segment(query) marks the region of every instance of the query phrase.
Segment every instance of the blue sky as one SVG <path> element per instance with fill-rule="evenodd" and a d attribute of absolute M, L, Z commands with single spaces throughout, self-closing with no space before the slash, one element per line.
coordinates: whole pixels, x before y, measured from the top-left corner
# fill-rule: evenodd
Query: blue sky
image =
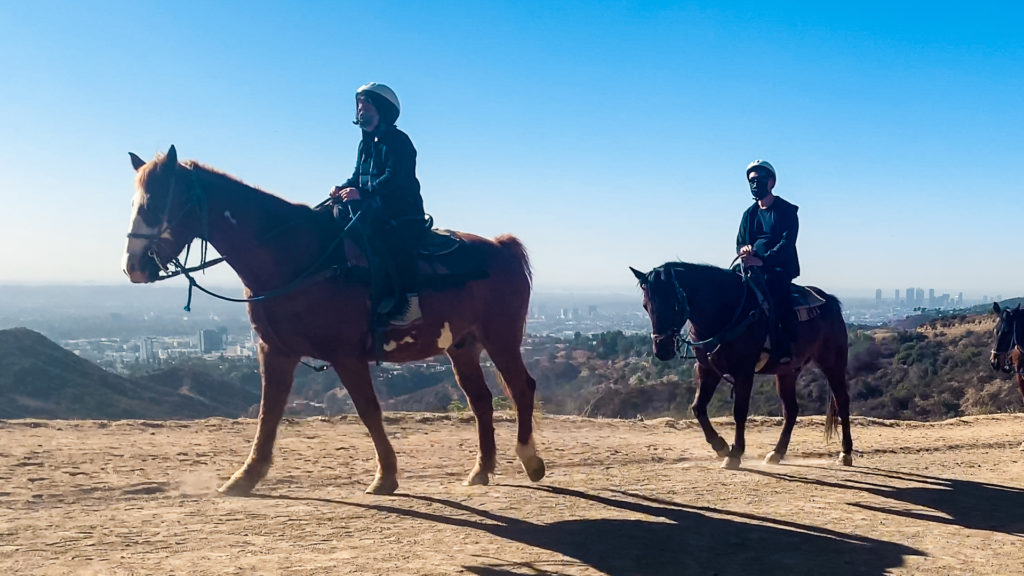
<path fill-rule="evenodd" d="M 753 158 L 768 158 L 780 172 L 776 193 L 801 206 L 801 280 L 845 295 L 916 286 L 971 295 L 1024 295 L 1024 272 L 1019 266 L 1024 67 L 1021 4 L 862 3 L 823 8 L 761 2 L 745 4 L 625 2 L 532 3 L 332 2 L 93 3 L 0 1 L 0 283 L 124 283 L 119 267 L 134 181 L 127 151 L 149 158 L 175 143 L 180 157 L 199 160 L 294 201 L 315 203 L 352 171 L 359 132 L 351 124 L 354 88 L 371 80 L 390 84 L 404 103 L 400 125 L 417 144 L 425 205 L 440 226 L 488 235 L 515 232 L 530 248 L 538 290 L 581 288 L 630 292 L 634 283 L 627 265 L 645 269 L 674 259 L 728 265 L 740 215 L 750 201 L 743 170 Z M 231 284 L 232 275 L 218 272 L 213 283 Z"/>

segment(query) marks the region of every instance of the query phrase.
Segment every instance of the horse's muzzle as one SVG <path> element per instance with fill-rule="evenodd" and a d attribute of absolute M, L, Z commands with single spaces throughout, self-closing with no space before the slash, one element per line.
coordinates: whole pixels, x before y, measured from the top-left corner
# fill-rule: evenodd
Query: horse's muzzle
<path fill-rule="evenodd" d="M 652 337 L 654 355 L 658 360 L 665 361 L 673 359 L 676 353 L 676 339 L 675 335 L 669 334 L 653 334 Z"/>

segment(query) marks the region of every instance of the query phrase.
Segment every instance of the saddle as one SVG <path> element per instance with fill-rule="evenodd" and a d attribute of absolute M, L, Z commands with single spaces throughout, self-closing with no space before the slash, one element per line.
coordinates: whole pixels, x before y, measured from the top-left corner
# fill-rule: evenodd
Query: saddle
<path fill-rule="evenodd" d="M 815 287 L 791 284 L 790 301 L 796 312 L 798 322 L 806 322 L 819 316 L 823 312 L 823 307 L 826 302 L 825 293 Z M 776 359 L 772 353 L 772 340 L 776 338 L 777 326 L 771 326 L 766 336 L 758 362 L 755 367 L 755 373 L 763 373 L 777 367 Z M 763 286 L 759 286 L 757 282 L 750 282 L 758 299 L 759 305 L 766 317 L 772 318 L 773 314 L 770 305 L 770 301 L 766 294 Z"/>

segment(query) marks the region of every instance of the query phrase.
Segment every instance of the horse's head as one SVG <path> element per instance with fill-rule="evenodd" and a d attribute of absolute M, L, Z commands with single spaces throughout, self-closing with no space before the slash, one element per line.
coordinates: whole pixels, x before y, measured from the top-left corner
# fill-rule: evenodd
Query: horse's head
<path fill-rule="evenodd" d="M 201 231 L 200 219 L 201 201 L 191 179 L 190 170 L 178 164 L 176 150 L 172 144 L 167 154 L 147 163 L 134 153 L 130 153 L 131 162 L 136 171 L 136 192 L 132 199 L 131 225 L 122 266 L 123 270 L 133 283 L 145 283 L 157 280 L 161 271 L 165 271 L 167 263 L 173 260 Z"/>
<path fill-rule="evenodd" d="M 994 332 L 994 343 L 991 355 L 990 362 L 993 369 L 1008 372 L 1012 372 L 1011 351 L 1024 345 L 1024 314 L 1019 303 L 1015 309 L 1001 308 L 998 303 L 993 303 L 993 312 L 999 316 Z"/>
<path fill-rule="evenodd" d="M 689 309 L 685 292 L 680 287 L 675 277 L 675 270 L 668 266 L 661 266 L 646 274 L 631 267 L 630 269 L 638 280 L 643 293 L 643 306 L 651 319 L 653 347 L 654 354 L 659 360 L 668 361 L 676 356 L 676 343 L 682 329 L 689 317 Z"/>

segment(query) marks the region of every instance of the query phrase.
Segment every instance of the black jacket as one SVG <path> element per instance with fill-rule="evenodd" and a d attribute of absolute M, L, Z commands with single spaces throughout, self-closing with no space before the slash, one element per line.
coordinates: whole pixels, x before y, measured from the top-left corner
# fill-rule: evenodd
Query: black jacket
<path fill-rule="evenodd" d="M 416 151 L 408 135 L 391 125 L 378 133 L 365 134 L 358 147 L 357 162 L 353 174 L 341 187 L 355 187 L 368 196 L 379 198 L 384 212 L 387 217 L 395 220 L 424 218 L 424 211 L 419 182 L 415 173 Z"/>
<path fill-rule="evenodd" d="M 777 196 L 769 208 L 762 211 L 756 202 L 744 212 L 740 225 L 737 240 L 737 254 L 744 245 L 752 245 L 756 255 L 762 259 L 766 268 L 781 271 L 792 279 L 800 275 L 800 269 L 796 246 L 799 225 L 797 213 L 798 207 Z"/>

